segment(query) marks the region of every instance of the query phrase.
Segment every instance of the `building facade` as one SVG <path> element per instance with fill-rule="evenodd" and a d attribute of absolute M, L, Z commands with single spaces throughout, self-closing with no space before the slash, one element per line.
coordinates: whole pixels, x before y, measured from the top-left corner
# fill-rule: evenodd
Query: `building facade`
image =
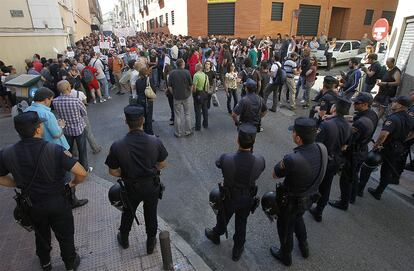
<path fill-rule="evenodd" d="M 387 57 L 394 57 L 397 61 L 397 66 L 403 70 L 402 84 L 399 90 L 399 95 L 407 95 L 409 92 L 414 90 L 414 14 L 414 8 L 413 1 L 409 0 L 399 0 L 398 6 L 394 22 L 393 23 L 391 33 L 389 37 Z"/>
<path fill-rule="evenodd" d="M 92 17 L 90 11 L 89 1 L 81 0 L 2 0 L 2 9 L 0 9 L 0 43 L 2 47 L 0 54 L 0 59 L 8 65 L 12 65 L 17 68 L 18 72 L 24 72 L 24 59 L 32 57 L 35 52 L 47 58 L 52 58 L 56 57 L 56 51 L 63 53 L 67 46 L 73 45 L 76 40 L 88 35 L 91 31 Z"/>
<path fill-rule="evenodd" d="M 398 0 L 366 0 L 362 3 L 357 0 L 136 0 L 139 4 L 138 26 L 140 30 L 155 32 L 163 30 L 175 34 L 198 36 L 204 36 L 211 34 L 245 38 L 251 35 L 261 36 L 266 35 L 274 36 L 278 33 L 312 36 L 325 32 L 330 37 L 335 37 L 339 39 L 359 39 L 365 33 L 370 33 L 373 25 L 377 19 L 384 17 L 393 22 Z M 174 15 L 174 25 L 172 21 L 172 11 Z"/>

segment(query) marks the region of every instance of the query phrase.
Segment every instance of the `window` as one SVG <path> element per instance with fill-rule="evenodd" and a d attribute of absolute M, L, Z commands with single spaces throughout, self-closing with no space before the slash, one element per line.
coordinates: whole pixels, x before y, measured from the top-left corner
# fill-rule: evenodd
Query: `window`
<path fill-rule="evenodd" d="M 164 26 L 163 15 L 160 15 L 159 18 L 159 26 L 162 27 Z"/>
<path fill-rule="evenodd" d="M 165 23 L 167 27 L 169 23 L 168 18 L 168 13 L 165 13 Z"/>
<path fill-rule="evenodd" d="M 368 9 L 367 9 L 365 14 L 364 25 L 370 25 L 372 24 L 373 14 L 374 14 L 374 10 Z"/>
<path fill-rule="evenodd" d="M 297 31 L 297 35 L 313 36 L 317 36 L 319 22 L 320 12 L 321 7 L 320 6 L 312 5 L 302 5 L 302 3 L 299 7 L 300 11 L 299 18 L 298 16 Z"/>
<path fill-rule="evenodd" d="M 346 52 L 351 50 L 351 46 L 350 42 L 348 42 L 344 43 L 344 44 L 340 51 L 342 52 Z"/>
<path fill-rule="evenodd" d="M 174 11 L 171 11 L 171 24 L 174 25 L 175 23 Z"/>
<path fill-rule="evenodd" d="M 278 2 L 272 2 L 271 19 L 273 21 L 282 21 L 283 13 L 283 5 L 285 4 Z"/>
<path fill-rule="evenodd" d="M 217 4 L 208 4 L 208 35 L 234 35 L 235 21 L 235 3 L 221 3 Z"/>
<path fill-rule="evenodd" d="M 352 42 L 352 50 L 355 50 L 360 48 L 360 43 L 358 42 Z"/>
<path fill-rule="evenodd" d="M 154 29 L 155 27 L 155 21 L 156 20 L 152 19 L 150 21 L 150 29 Z"/>
<path fill-rule="evenodd" d="M 392 25 L 394 20 L 395 15 L 395 11 L 382 11 L 381 19 L 382 18 L 384 18 L 388 20 L 389 25 Z"/>

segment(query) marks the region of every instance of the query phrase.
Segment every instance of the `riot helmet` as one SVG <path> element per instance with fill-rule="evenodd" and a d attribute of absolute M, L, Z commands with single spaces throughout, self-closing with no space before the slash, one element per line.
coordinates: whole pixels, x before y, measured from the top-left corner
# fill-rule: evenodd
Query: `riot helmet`
<path fill-rule="evenodd" d="M 116 208 L 121 211 L 123 210 L 123 202 L 121 193 L 122 189 L 119 183 L 117 182 L 109 189 L 108 193 L 108 197 L 111 204 L 112 205 Z"/>
<path fill-rule="evenodd" d="M 374 150 L 372 150 L 368 153 L 367 157 L 364 162 L 364 165 L 370 168 L 375 168 L 382 164 L 382 159 L 381 155 L 378 151 Z"/>
<path fill-rule="evenodd" d="M 209 195 L 209 203 L 215 214 L 217 215 L 222 206 L 223 197 L 223 193 L 220 191 L 219 187 L 216 187 L 212 189 Z"/>
<path fill-rule="evenodd" d="M 262 208 L 264 212 L 269 219 L 271 221 L 275 220 L 277 217 L 279 213 L 279 207 L 277 203 L 276 194 L 276 192 L 274 191 L 271 191 L 267 192 L 262 196 L 261 201 Z"/>

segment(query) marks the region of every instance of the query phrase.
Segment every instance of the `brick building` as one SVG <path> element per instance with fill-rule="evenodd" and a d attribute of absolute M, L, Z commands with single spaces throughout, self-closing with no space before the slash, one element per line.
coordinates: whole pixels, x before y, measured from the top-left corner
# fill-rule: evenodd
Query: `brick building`
<path fill-rule="evenodd" d="M 224 35 L 244 38 L 250 35 L 262 36 L 267 35 L 274 36 L 278 33 L 311 36 L 324 32 L 330 37 L 336 37 L 340 39 L 354 39 L 359 38 L 365 33 L 370 33 L 374 22 L 379 18 L 384 17 L 393 23 L 398 0 L 306 0 L 137 0 L 141 11 L 138 17 L 138 29 L 151 32 L 165 31 L 175 34 L 179 34 L 195 36 L 204 36 L 208 34 Z"/>

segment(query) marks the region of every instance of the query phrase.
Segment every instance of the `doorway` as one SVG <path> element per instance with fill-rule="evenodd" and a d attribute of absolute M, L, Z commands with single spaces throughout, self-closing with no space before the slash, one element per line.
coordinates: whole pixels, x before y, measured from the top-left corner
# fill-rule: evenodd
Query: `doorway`
<path fill-rule="evenodd" d="M 346 30 L 344 28 L 347 22 L 349 22 L 350 8 L 332 7 L 331 19 L 330 21 L 329 32 L 328 36 L 331 38 L 344 39 L 346 34 L 344 30 Z"/>

